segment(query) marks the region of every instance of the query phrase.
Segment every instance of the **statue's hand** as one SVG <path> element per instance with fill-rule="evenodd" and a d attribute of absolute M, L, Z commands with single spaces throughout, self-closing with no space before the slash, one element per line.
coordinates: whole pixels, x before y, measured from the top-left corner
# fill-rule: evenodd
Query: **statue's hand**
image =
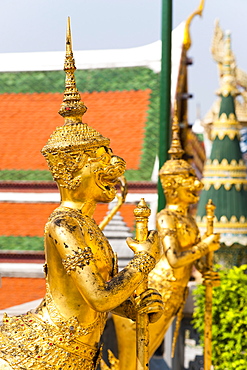
<path fill-rule="evenodd" d="M 220 247 L 219 238 L 220 240 L 220 234 L 212 234 L 204 238 L 203 242 L 207 244 L 209 249 L 209 252 L 212 252 L 218 250 Z"/>
<path fill-rule="evenodd" d="M 160 259 L 162 254 L 162 247 L 160 241 L 159 243 L 158 235 L 157 231 L 150 231 L 148 235 L 148 236 L 147 240 L 143 242 L 139 242 L 136 240 L 128 237 L 126 240 L 127 243 L 134 253 L 142 252 L 146 252 L 150 254 L 151 256 L 155 258 L 155 259 L 157 263 Z"/>
<path fill-rule="evenodd" d="M 164 305 L 160 293 L 155 289 L 150 288 L 145 291 L 135 298 L 136 308 L 138 314 L 148 314 L 150 324 L 151 323 L 153 323 L 157 321 L 162 315 L 164 310 Z"/>

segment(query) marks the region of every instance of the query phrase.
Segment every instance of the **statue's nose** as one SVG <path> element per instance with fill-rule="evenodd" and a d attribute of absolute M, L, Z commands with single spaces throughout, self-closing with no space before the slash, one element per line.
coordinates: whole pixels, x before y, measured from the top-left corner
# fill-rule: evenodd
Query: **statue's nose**
<path fill-rule="evenodd" d="M 125 162 L 122 158 L 114 155 L 114 156 L 111 157 L 111 162 L 110 160 L 111 165 L 115 166 L 116 165 L 120 165 L 125 166 L 126 163 Z"/>

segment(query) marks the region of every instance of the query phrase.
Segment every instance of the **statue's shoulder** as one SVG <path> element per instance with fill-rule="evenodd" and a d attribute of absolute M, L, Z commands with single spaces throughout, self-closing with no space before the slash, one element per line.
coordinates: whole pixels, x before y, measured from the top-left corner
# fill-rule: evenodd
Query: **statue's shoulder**
<path fill-rule="evenodd" d="M 69 230 L 71 232 L 79 225 L 80 229 L 83 229 L 87 223 L 87 221 L 88 217 L 83 215 L 79 210 L 77 210 L 65 207 L 59 207 L 54 210 L 50 216 L 46 225 L 46 229 L 52 226 L 52 227 L 65 228 Z"/>
<path fill-rule="evenodd" d="M 159 233 L 160 236 L 165 236 L 169 235 L 172 236 L 176 236 L 177 232 L 178 221 L 178 217 L 177 213 L 167 209 L 164 209 L 157 214 L 156 223 L 157 229 Z"/>
<path fill-rule="evenodd" d="M 170 210 L 164 209 L 158 213 L 157 216 L 156 221 L 157 219 L 157 225 L 158 231 L 163 230 L 168 230 L 166 229 L 172 230 L 176 230 L 177 220 L 177 213 Z"/>

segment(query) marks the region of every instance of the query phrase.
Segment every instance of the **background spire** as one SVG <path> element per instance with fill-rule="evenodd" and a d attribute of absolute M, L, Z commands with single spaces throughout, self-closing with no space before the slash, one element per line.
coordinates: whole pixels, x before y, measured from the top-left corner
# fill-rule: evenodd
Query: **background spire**
<path fill-rule="evenodd" d="M 224 42 L 224 54 L 222 60 L 222 84 L 218 92 L 220 96 L 220 107 L 218 119 L 214 120 L 211 135 L 212 141 L 212 147 L 211 154 L 204 167 L 203 180 L 204 188 L 200 196 L 199 204 L 197 210 L 197 223 L 202 233 L 205 231 L 207 222 L 205 209 L 208 199 L 212 199 L 216 206 L 214 231 L 220 233 L 221 249 L 215 253 L 220 263 L 230 266 L 239 264 L 246 253 L 247 239 L 247 191 L 246 166 L 243 160 L 239 140 L 239 122 L 235 113 L 235 100 L 237 94 L 239 93 L 236 87 L 236 65 L 234 56 L 231 47 L 230 32 L 227 32 Z"/>
<path fill-rule="evenodd" d="M 224 49 L 223 61 L 222 66 L 222 85 L 218 91 L 217 90 L 217 94 L 223 97 L 226 97 L 230 95 L 234 97 L 240 94 L 236 86 L 236 75 L 235 77 L 236 70 L 235 72 L 236 68 L 235 60 L 231 47 L 231 33 L 229 30 L 225 32 Z"/>

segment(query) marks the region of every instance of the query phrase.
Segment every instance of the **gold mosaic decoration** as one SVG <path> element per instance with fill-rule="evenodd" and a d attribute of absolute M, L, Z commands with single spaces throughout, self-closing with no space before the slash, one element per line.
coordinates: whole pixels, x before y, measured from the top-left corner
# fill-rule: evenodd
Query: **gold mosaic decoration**
<path fill-rule="evenodd" d="M 0 354 L 11 366 L 13 370 L 27 369 L 40 370 L 56 369 L 60 370 L 92 370 L 95 366 L 99 359 L 99 351 L 94 348 L 79 341 L 69 336 L 69 341 L 67 333 L 73 332 L 70 327 L 66 327 L 66 331 L 62 332 L 59 327 L 51 323 L 39 319 L 37 315 L 29 311 L 26 315 L 8 317 L 5 313 L 0 333 Z"/>
<path fill-rule="evenodd" d="M 128 267 L 137 269 L 138 270 L 143 273 L 147 274 L 154 268 L 156 263 L 154 258 L 152 256 L 145 252 L 138 252 L 140 253 L 136 253 L 135 255 L 128 265 Z"/>
<path fill-rule="evenodd" d="M 62 260 L 63 265 L 69 276 L 73 270 L 74 271 L 78 268 L 82 269 L 86 266 L 90 264 L 90 262 L 94 260 L 93 254 L 90 247 L 86 246 L 84 249 L 78 248 L 78 250 L 73 250 L 70 255 L 66 255 L 66 258 Z"/>
<path fill-rule="evenodd" d="M 99 246 L 103 246 L 105 244 L 109 244 L 108 240 L 105 237 L 103 233 L 97 226 L 95 220 L 87 216 L 82 214 L 80 210 L 72 209 L 68 207 L 60 206 L 50 215 L 48 222 L 45 227 L 47 233 L 49 222 L 54 220 L 57 218 L 61 218 L 65 217 L 70 219 L 75 218 L 83 231 L 84 227 L 90 236 L 90 242 L 96 239 Z M 112 277 L 118 273 L 118 266 L 117 257 L 112 251 L 112 260 L 113 266 L 112 273 Z M 86 250 L 88 254 L 88 257 L 85 262 L 93 261 L 92 260 L 91 254 L 89 250 L 91 248 L 87 249 Z M 105 260 L 106 264 L 109 260 Z"/>
<path fill-rule="evenodd" d="M 45 156 L 48 153 L 55 153 L 59 151 L 70 151 L 73 147 L 73 152 L 77 150 L 82 150 L 84 151 L 92 149 L 103 146 L 109 146 L 110 140 L 104 137 L 98 132 L 89 126 L 85 123 L 74 123 L 69 125 L 65 125 L 57 128 L 51 136 L 47 143 L 42 150 L 42 152 Z"/>

